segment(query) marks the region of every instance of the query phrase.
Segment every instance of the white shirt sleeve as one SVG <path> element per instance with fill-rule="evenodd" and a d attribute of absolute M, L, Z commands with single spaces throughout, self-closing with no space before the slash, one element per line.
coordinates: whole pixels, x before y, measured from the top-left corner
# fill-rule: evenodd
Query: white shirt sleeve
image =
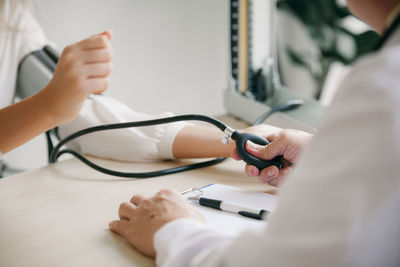
<path fill-rule="evenodd" d="M 20 40 L 21 40 L 19 48 L 20 48 L 18 58 L 19 63 L 25 56 L 34 51 L 41 49 L 45 46 L 50 44 L 54 46 L 54 44 L 49 42 L 44 33 L 42 29 L 36 20 L 28 9 L 21 7 L 20 14 L 21 18 L 18 24 Z"/>
<path fill-rule="evenodd" d="M 1 18 L 0 30 L 0 108 L 7 106 L 12 103 L 15 93 L 15 88 L 17 77 L 18 66 L 22 59 L 28 54 L 43 47 L 49 43 L 41 28 L 32 15 L 27 7 L 20 1 L 8 0 L 4 0 L 1 5 L 0 12 L 0 20 Z"/>
<path fill-rule="evenodd" d="M 343 83 L 326 115 L 319 131 L 282 187 L 276 211 L 268 217 L 268 226 L 264 231 L 243 233 L 238 237 L 233 239 L 212 231 L 205 226 L 186 220 L 179 220 L 165 225 L 156 233 L 154 242 L 157 253 L 157 266 L 205 266 L 209 267 L 222 266 L 283 266 L 400 266 L 400 214 L 399 210 L 400 196 L 400 60 L 400 46 L 398 45 L 361 61 Z"/>
<path fill-rule="evenodd" d="M 140 127 L 98 132 L 83 136 L 68 144 L 68 146 L 74 149 L 78 149 L 82 153 L 104 158 L 132 162 L 141 162 L 158 161 L 162 159 L 174 159 L 172 147 L 176 136 L 181 129 L 190 124 L 183 122 L 177 122 L 175 123 L 163 124 L 152 126 Z M 97 95 L 85 100 L 83 107 L 77 118 L 66 124 L 59 126 L 59 134 L 62 139 L 77 131 L 90 127 L 106 124 L 148 120 L 172 116 L 172 112 L 165 112 L 155 116 L 134 111 L 129 107 L 113 98 L 102 95 Z"/>

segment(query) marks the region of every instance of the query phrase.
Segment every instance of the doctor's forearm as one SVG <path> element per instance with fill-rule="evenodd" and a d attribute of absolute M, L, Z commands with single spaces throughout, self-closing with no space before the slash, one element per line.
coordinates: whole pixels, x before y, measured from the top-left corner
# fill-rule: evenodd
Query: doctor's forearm
<path fill-rule="evenodd" d="M 4 154 L 14 149 L 35 137 L 36 136 L 56 126 L 56 120 L 52 117 L 50 112 L 48 112 L 46 102 L 43 101 L 43 97 L 39 94 L 33 96 L 0 110 L 0 149 Z"/>
<path fill-rule="evenodd" d="M 175 158 L 195 158 L 218 157 L 230 157 L 233 150 L 235 146 L 233 142 L 227 145 L 222 144 L 221 140 L 225 134 L 218 129 L 209 127 L 195 126 L 187 126 L 180 130 L 175 139 L 173 145 L 173 154 Z"/>

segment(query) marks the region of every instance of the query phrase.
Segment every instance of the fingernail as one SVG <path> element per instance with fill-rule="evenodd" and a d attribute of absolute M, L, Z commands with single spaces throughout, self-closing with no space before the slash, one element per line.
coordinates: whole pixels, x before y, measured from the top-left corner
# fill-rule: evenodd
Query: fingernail
<path fill-rule="evenodd" d="M 271 169 L 267 171 L 267 175 L 270 177 L 274 177 L 276 174 L 276 173 L 275 169 Z"/>
<path fill-rule="evenodd" d="M 247 148 L 251 150 L 256 151 L 258 150 L 258 146 L 252 142 L 251 141 L 247 141 Z"/>
<path fill-rule="evenodd" d="M 257 169 L 253 168 L 250 170 L 250 174 L 253 176 L 258 176 L 259 173 Z"/>

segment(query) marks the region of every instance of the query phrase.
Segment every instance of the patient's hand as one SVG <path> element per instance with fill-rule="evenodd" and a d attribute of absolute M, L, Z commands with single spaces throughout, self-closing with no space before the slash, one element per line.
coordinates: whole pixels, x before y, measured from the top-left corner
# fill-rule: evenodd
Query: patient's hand
<path fill-rule="evenodd" d="M 267 140 L 271 142 L 268 146 L 261 146 L 248 141 L 246 144 L 247 151 L 258 158 L 269 160 L 281 155 L 287 162 L 292 163 L 296 162 L 303 149 L 313 136 L 313 135 L 302 131 L 289 129 L 287 130 L 281 130 L 271 134 L 272 133 L 260 134 L 268 139 Z M 283 178 L 289 174 L 291 170 L 291 166 L 286 166 L 280 170 L 275 166 L 268 167 L 260 171 L 257 167 L 250 165 L 246 165 L 245 170 L 246 174 L 250 176 L 258 176 L 261 181 L 276 186 L 280 184 Z M 232 154 L 233 159 L 241 160 L 235 149 Z"/>
<path fill-rule="evenodd" d="M 104 32 L 94 35 L 77 43 L 72 44 L 65 47 L 58 62 L 52 79 L 46 87 L 40 93 L 41 97 L 41 104 L 47 107 L 49 113 L 54 118 L 56 125 L 68 122 L 75 118 L 79 113 L 84 101 L 89 94 L 97 94 L 102 92 L 108 88 L 109 82 L 109 75 L 112 69 L 112 64 L 111 62 L 112 56 L 110 40 L 113 35 L 109 30 Z"/>
<path fill-rule="evenodd" d="M 129 242 L 141 252 L 149 256 L 155 257 L 155 252 L 153 241 L 154 235 L 162 226 L 171 221 L 182 218 L 187 218 L 203 222 L 205 221 L 201 214 L 188 204 L 180 195 L 169 190 L 162 190 L 152 197 L 146 198 L 141 195 L 134 195 L 129 203 L 121 203 L 119 210 L 119 214 L 120 220 L 116 220 L 109 223 L 110 229 L 126 238 Z"/>

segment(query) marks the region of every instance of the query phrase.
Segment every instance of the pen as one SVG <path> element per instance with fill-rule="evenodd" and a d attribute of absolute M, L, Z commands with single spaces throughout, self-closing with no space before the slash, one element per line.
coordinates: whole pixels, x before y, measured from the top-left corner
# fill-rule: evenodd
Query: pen
<path fill-rule="evenodd" d="M 226 211 L 239 214 L 240 215 L 250 218 L 261 220 L 263 219 L 263 215 L 268 214 L 268 211 L 261 209 L 255 209 L 247 207 L 245 207 L 219 200 L 207 198 L 196 196 L 198 197 L 188 197 L 188 199 L 196 202 L 203 206 L 209 207 L 215 209 Z"/>

